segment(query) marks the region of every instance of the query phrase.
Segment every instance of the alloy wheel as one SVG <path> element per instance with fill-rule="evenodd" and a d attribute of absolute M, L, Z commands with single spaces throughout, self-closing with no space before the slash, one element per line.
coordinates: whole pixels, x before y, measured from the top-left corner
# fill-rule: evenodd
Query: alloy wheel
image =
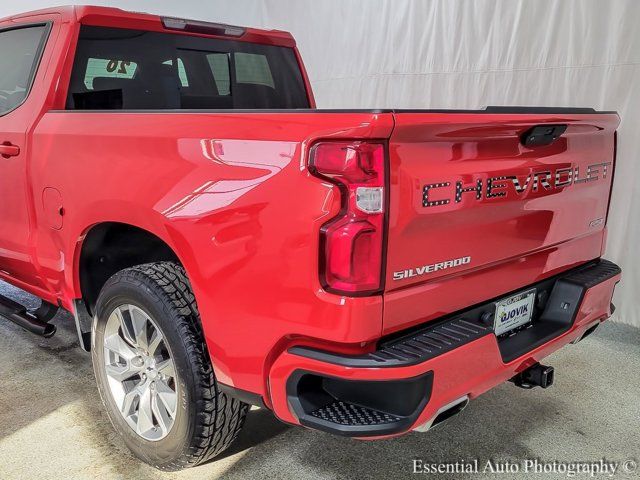
<path fill-rule="evenodd" d="M 175 367 L 169 348 L 158 326 L 146 312 L 135 305 L 124 304 L 115 308 L 108 317 L 104 335 L 104 368 L 111 395 L 125 421 L 139 435 L 149 441 L 157 441 L 167 437 L 175 421 L 178 402 L 177 381 Z"/>

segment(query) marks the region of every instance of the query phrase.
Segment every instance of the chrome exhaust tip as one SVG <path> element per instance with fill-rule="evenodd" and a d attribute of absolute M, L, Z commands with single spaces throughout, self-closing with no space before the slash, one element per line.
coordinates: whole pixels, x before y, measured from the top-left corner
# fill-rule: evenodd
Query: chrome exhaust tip
<path fill-rule="evenodd" d="M 450 419 L 459 414 L 468 405 L 469 401 L 468 394 L 453 401 L 439 409 L 433 417 L 428 421 L 414 428 L 413 431 L 420 432 L 425 432 Z"/>

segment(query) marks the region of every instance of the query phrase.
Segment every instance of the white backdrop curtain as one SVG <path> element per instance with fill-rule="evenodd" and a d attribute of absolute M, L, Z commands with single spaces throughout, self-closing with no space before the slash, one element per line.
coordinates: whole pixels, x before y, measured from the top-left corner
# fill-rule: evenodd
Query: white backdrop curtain
<path fill-rule="evenodd" d="M 297 39 L 314 88 L 319 108 L 479 108 L 489 105 L 582 106 L 618 111 L 623 121 L 619 130 L 618 164 L 615 177 L 615 190 L 609 224 L 608 258 L 622 264 L 625 278 L 616 291 L 617 320 L 640 327 L 640 272 L 636 250 L 640 242 L 640 174 L 637 157 L 640 150 L 640 0 L 308 0 L 156 1 L 114 0 L 94 2 L 134 10 L 291 31 Z M 0 5 L 0 15 L 51 5 L 48 1 L 24 0 L 11 5 Z"/>

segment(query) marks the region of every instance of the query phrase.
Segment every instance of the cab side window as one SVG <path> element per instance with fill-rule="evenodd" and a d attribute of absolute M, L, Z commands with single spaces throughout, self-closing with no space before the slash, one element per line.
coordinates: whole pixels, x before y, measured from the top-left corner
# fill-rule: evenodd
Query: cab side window
<path fill-rule="evenodd" d="M 39 62 L 39 58 L 43 47 L 47 28 L 46 24 L 37 26 L 23 27 L 0 31 L 0 115 L 7 113 L 19 106 L 26 98 L 30 89 Z"/>

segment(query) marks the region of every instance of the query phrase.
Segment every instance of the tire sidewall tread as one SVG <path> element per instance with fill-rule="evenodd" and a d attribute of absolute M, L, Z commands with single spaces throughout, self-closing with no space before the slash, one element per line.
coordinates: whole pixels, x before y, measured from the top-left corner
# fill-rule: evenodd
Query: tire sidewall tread
<path fill-rule="evenodd" d="M 126 444 L 138 458 L 162 470 L 173 471 L 200 464 L 214 457 L 226 449 L 234 441 L 243 425 L 249 406 L 221 392 L 218 388 L 202 331 L 199 314 L 192 289 L 184 269 L 173 262 L 155 262 L 122 270 L 113 275 L 104 285 L 96 303 L 96 313 L 92 337 L 92 358 L 99 391 L 111 422 Z M 170 433 L 164 439 L 154 442 L 147 441 L 135 433 L 126 422 L 115 405 L 105 380 L 102 340 L 107 317 L 117 306 L 128 302 L 145 310 L 160 329 L 171 351 L 179 382 L 179 410 Z"/>

